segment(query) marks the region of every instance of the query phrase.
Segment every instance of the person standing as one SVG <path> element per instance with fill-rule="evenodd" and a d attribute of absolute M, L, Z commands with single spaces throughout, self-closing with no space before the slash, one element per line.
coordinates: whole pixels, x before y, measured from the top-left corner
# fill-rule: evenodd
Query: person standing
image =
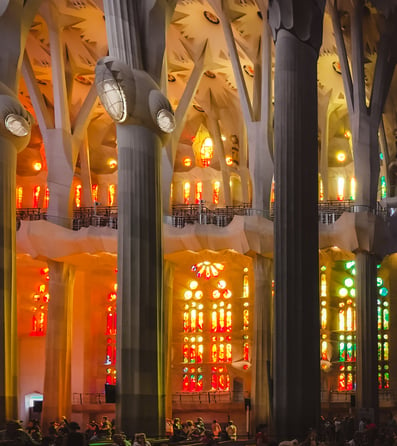
<path fill-rule="evenodd" d="M 234 441 L 237 440 L 237 428 L 233 421 L 231 420 L 230 419 L 226 428 L 226 431 L 228 435 L 229 439 Z"/>

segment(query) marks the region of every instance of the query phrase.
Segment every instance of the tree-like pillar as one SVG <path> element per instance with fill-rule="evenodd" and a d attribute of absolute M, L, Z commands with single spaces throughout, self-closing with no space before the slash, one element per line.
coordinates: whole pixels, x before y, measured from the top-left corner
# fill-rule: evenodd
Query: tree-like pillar
<path fill-rule="evenodd" d="M 261 424 L 269 424 L 271 420 L 271 378 L 270 374 L 271 354 L 272 312 L 272 271 L 273 261 L 257 254 L 253 260 L 255 279 L 255 305 L 253 314 L 255 315 L 254 322 L 253 363 L 252 379 L 253 383 L 252 396 L 252 405 L 253 409 L 252 420 L 252 427 L 255 428 Z"/>
<path fill-rule="evenodd" d="M 317 97 L 317 59 L 322 36 L 322 20 L 325 1 L 308 1 L 298 2 L 274 0 L 269 3 L 269 20 L 275 40 L 275 113 L 274 117 L 275 133 L 275 265 L 274 332 L 275 338 L 273 376 L 274 387 L 273 402 L 275 435 L 279 439 L 304 438 L 310 427 L 317 427 L 320 416 L 320 372 L 319 319 L 318 250 L 318 223 L 317 208 L 318 186 Z"/>
<path fill-rule="evenodd" d="M 48 310 L 44 387 L 44 400 L 42 418 L 42 428 L 47 430 L 51 421 L 60 420 L 62 416 L 71 417 L 71 375 L 72 321 L 74 274 L 73 267 L 62 262 L 48 261 L 50 279 L 49 284 L 50 303 Z"/>
<path fill-rule="evenodd" d="M 167 132 L 171 132 L 175 126 L 174 117 L 169 103 L 159 90 L 158 86 L 146 72 L 133 69 L 110 56 L 99 61 L 96 70 L 96 83 L 99 97 L 107 111 L 117 123 L 118 151 L 119 156 L 118 187 L 119 218 L 118 235 L 118 281 L 120 298 L 117 307 L 117 371 L 116 422 L 121 429 L 130 435 L 137 431 L 143 431 L 150 435 L 162 435 L 165 431 L 164 336 L 164 303 L 162 289 L 162 211 L 160 191 L 160 174 L 161 152 Z"/>
<path fill-rule="evenodd" d="M 0 289 L 1 293 L 0 304 L 0 409 L 0 425 L 4 425 L 6 419 L 17 418 L 18 413 L 17 400 L 18 383 L 17 341 L 16 257 L 16 216 L 15 201 L 17 152 L 26 147 L 30 138 L 31 118 L 21 105 L 12 91 L 0 83 L 0 200 L 1 218 L 0 243 L 2 254 L 0 258 Z"/>

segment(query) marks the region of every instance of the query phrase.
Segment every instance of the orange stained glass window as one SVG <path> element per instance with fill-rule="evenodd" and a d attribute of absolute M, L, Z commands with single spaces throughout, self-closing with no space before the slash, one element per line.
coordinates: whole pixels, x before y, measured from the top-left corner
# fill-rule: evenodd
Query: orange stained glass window
<path fill-rule="evenodd" d="M 217 311 L 212 311 L 211 316 L 211 332 L 216 332 L 218 328 L 218 316 Z"/>
<path fill-rule="evenodd" d="M 231 311 L 227 311 L 226 314 L 226 331 L 228 332 L 232 331 L 232 313 Z"/>
<path fill-rule="evenodd" d="M 327 341 L 322 341 L 321 346 L 321 358 L 324 360 L 328 360 L 328 355 L 327 353 L 328 345 Z"/>
<path fill-rule="evenodd" d="M 215 181 L 213 184 L 213 204 L 219 204 L 220 185 L 220 183 L 219 181 Z"/>
<path fill-rule="evenodd" d="M 108 204 L 109 206 L 113 206 L 115 204 L 116 196 L 116 187 L 114 184 L 110 184 L 108 187 Z"/>
<path fill-rule="evenodd" d="M 75 204 L 77 208 L 79 208 L 81 207 L 82 193 L 82 187 L 81 185 L 77 185 L 75 188 Z"/>
<path fill-rule="evenodd" d="M 108 337 L 107 340 L 106 352 L 106 356 L 105 365 L 115 365 L 116 363 L 116 340 L 113 338 Z"/>
<path fill-rule="evenodd" d="M 214 150 L 213 143 L 212 139 L 209 136 L 207 139 L 206 137 L 200 149 L 200 156 L 201 162 L 203 167 L 208 167 L 210 164 L 213 157 Z"/>
<path fill-rule="evenodd" d="M 200 311 L 199 313 L 198 311 L 197 327 L 197 331 L 198 331 L 202 332 L 203 330 L 204 320 L 204 316 L 202 311 Z"/>
<path fill-rule="evenodd" d="M 189 345 L 186 343 L 184 343 L 183 348 L 183 362 L 185 363 L 189 362 Z"/>
<path fill-rule="evenodd" d="M 47 187 L 46 186 L 44 197 L 43 204 L 43 208 L 48 208 L 50 196 L 49 188 Z"/>
<path fill-rule="evenodd" d="M 271 189 L 270 202 L 273 203 L 275 202 L 275 184 L 274 179 L 272 180 Z"/>
<path fill-rule="evenodd" d="M 320 281 L 321 293 L 320 292 L 321 297 L 326 297 L 327 295 L 327 285 L 326 274 L 324 273 L 322 273 L 320 277 Z"/>
<path fill-rule="evenodd" d="M 248 275 L 246 274 L 244 274 L 243 279 L 243 298 L 248 298 L 249 296 L 249 288 Z"/>
<path fill-rule="evenodd" d="M 249 326 L 249 311 L 248 309 L 244 309 L 243 312 L 243 330 L 248 330 Z"/>
<path fill-rule="evenodd" d="M 337 200 L 339 201 L 343 201 L 344 199 L 344 195 L 345 181 L 343 177 L 338 177 L 337 180 Z"/>
<path fill-rule="evenodd" d="M 322 309 L 321 307 L 321 327 L 322 329 L 326 329 L 327 325 L 327 309 L 323 307 Z"/>
<path fill-rule="evenodd" d="M 92 184 L 92 199 L 94 203 L 97 202 L 98 202 L 98 184 Z"/>
<path fill-rule="evenodd" d="M 244 342 L 243 347 L 243 358 L 245 361 L 249 361 L 249 344 L 248 342 Z"/>
<path fill-rule="evenodd" d="M 211 349 L 211 361 L 214 363 L 218 362 L 218 349 L 216 344 L 212 344 Z"/>
<path fill-rule="evenodd" d="M 40 186 L 36 185 L 33 189 L 33 208 L 38 208 L 40 192 Z"/>
<path fill-rule="evenodd" d="M 107 318 L 106 331 L 106 335 L 116 335 L 117 329 L 117 320 L 116 309 L 112 306 L 111 305 L 107 307 Z"/>
<path fill-rule="evenodd" d="M 183 198 L 184 204 L 189 204 L 190 200 L 190 184 L 189 182 L 185 182 L 183 185 Z"/>
<path fill-rule="evenodd" d="M 349 305 L 346 311 L 346 330 L 348 331 L 352 331 L 353 329 L 353 310 L 351 306 Z"/>
<path fill-rule="evenodd" d="M 339 317 L 339 329 L 340 331 L 344 331 L 345 329 L 345 315 L 344 304 L 340 304 Z"/>
<path fill-rule="evenodd" d="M 211 390 L 228 391 L 230 390 L 230 378 L 227 372 L 227 371 L 226 367 L 212 367 L 211 372 Z"/>
<path fill-rule="evenodd" d="M 196 362 L 196 346 L 195 344 L 191 344 L 190 347 L 190 362 L 192 363 Z"/>
<path fill-rule="evenodd" d="M 225 331 L 225 310 L 222 308 L 221 308 L 218 313 L 218 331 L 222 332 Z"/>
<path fill-rule="evenodd" d="M 16 191 L 16 208 L 18 209 L 22 207 L 23 193 L 23 187 L 21 186 L 17 186 Z"/>
<path fill-rule="evenodd" d="M 339 391 L 343 391 L 346 390 L 346 383 L 345 374 L 346 373 L 342 372 L 339 374 L 338 385 L 338 389 Z"/>
<path fill-rule="evenodd" d="M 190 313 L 190 329 L 192 332 L 196 331 L 196 324 L 197 312 L 194 308 Z"/>
<path fill-rule="evenodd" d="M 202 199 L 203 189 L 203 183 L 200 181 L 196 183 L 195 199 L 195 203 L 198 204 L 199 204 Z"/>
<path fill-rule="evenodd" d="M 184 313 L 183 325 L 183 329 L 185 333 L 190 331 L 189 316 L 189 314 L 186 310 Z"/>
<path fill-rule="evenodd" d="M 32 297 L 33 303 L 32 310 L 31 329 L 30 336 L 45 336 L 47 327 L 47 320 L 48 304 L 50 297 L 46 284 L 44 282 L 38 286 L 37 292 L 34 293 Z M 44 278 L 45 281 L 48 275 L 48 274 L 43 275 L 43 270 L 48 272 L 48 268 L 41 268 L 40 273 Z"/>
<path fill-rule="evenodd" d="M 117 375 L 116 369 L 113 367 L 108 367 L 106 370 L 106 383 L 108 384 L 115 385 L 117 380 L 116 377 L 116 373 Z"/>
<path fill-rule="evenodd" d="M 347 382 L 346 386 L 346 390 L 351 391 L 349 390 L 353 390 L 353 375 L 350 371 L 348 374 L 347 372 L 347 378 L 346 382 Z"/>
<path fill-rule="evenodd" d="M 182 390 L 186 392 L 202 391 L 203 387 L 203 378 L 202 371 L 200 367 L 196 368 L 190 368 L 186 367 L 183 369 L 182 386 Z"/>
<path fill-rule="evenodd" d="M 324 188 L 322 179 L 320 177 L 319 184 L 319 201 L 323 201 L 324 199 Z"/>

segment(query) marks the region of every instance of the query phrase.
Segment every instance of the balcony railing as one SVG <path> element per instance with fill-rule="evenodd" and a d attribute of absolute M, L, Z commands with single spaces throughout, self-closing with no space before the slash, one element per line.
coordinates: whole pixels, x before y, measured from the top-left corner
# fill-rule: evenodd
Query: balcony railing
<path fill-rule="evenodd" d="M 196 204 L 192 205 L 174 205 L 172 208 L 172 214 L 170 218 L 170 223 L 175 227 L 182 228 L 187 225 L 196 223 L 203 224 L 213 224 L 219 227 L 228 226 L 236 215 L 247 216 L 251 216 L 258 215 L 266 218 L 272 220 L 274 219 L 273 207 L 268 211 L 253 208 L 248 204 L 244 204 L 237 206 L 227 206 L 223 208 L 211 209 L 202 204 Z M 118 207 L 114 206 L 99 206 L 95 207 L 84 207 L 73 210 L 72 229 L 77 230 L 88 226 L 118 228 Z M 327 224 L 333 224 L 345 212 L 360 212 L 368 210 L 367 207 L 358 205 L 351 201 L 328 201 L 318 203 L 318 219 L 320 223 Z M 47 220 L 47 210 L 38 208 L 25 208 L 21 209 L 17 209 L 17 228 L 19 228 L 21 220 Z M 392 214 L 390 209 L 382 208 L 379 203 L 377 208 L 371 212 L 386 220 Z"/>

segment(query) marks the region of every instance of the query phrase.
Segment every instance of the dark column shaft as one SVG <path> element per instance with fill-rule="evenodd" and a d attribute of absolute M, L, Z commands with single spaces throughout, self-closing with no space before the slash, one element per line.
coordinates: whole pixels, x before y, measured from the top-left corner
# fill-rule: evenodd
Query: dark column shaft
<path fill-rule="evenodd" d="M 281 30 L 277 33 L 275 79 L 275 186 L 276 202 L 275 225 L 275 329 L 274 382 L 274 411 L 276 435 L 280 439 L 289 439 L 306 435 L 308 428 L 317 426 L 320 414 L 319 327 L 317 187 L 318 156 L 317 129 L 317 54 L 313 48 L 303 43 L 287 31 Z"/>
<path fill-rule="evenodd" d="M 357 294 L 356 302 L 357 324 L 357 362 L 356 405 L 357 409 L 366 411 L 369 417 L 376 420 L 378 416 L 378 393 L 377 370 L 377 291 L 376 287 L 377 261 L 374 255 L 367 252 L 360 252 L 356 254 L 356 272 Z"/>
<path fill-rule="evenodd" d="M 149 435 L 157 435 L 164 432 L 164 376 L 162 354 L 163 313 L 162 302 L 162 257 L 161 206 L 159 182 L 160 149 L 161 145 L 160 139 L 151 131 L 143 127 L 123 125 L 118 127 L 119 173 L 118 181 L 119 225 L 118 277 L 119 289 L 117 339 L 118 404 L 116 406 L 116 421 L 119 428 L 130 435 L 136 432 L 145 432 Z"/>

